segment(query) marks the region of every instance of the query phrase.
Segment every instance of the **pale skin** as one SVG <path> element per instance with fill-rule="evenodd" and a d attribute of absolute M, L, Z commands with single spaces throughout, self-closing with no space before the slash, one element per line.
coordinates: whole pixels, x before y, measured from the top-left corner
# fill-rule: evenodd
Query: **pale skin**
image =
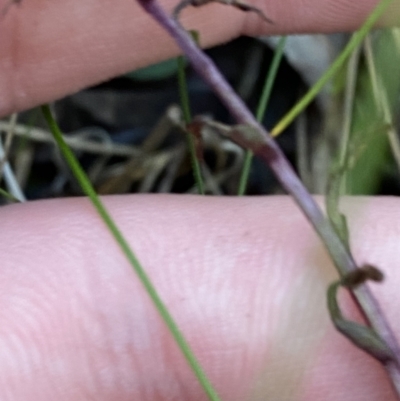
<path fill-rule="evenodd" d="M 323 247 L 291 200 L 285 197 L 233 198 L 207 198 L 180 196 L 123 196 L 105 198 L 106 202 L 182 329 L 222 398 L 227 401 L 268 400 L 394 400 L 390 387 L 379 363 L 356 348 L 333 329 L 326 308 L 326 288 L 337 277 Z M 206 400 L 203 394 L 126 261 L 88 202 L 83 199 L 68 199 L 11 206 L 0 209 L 0 399 L 17 401 L 150 400 Z M 4 115 L 61 97 L 106 78 L 175 54 L 175 46 L 135 3 L 123 0 L 103 0 L 63 1 L 25 0 L 20 6 L 11 8 L 0 24 L 0 114 Z M 277 23 L 272 26 L 258 20 L 256 16 L 218 5 L 183 11 L 182 21 L 187 27 L 200 29 L 205 44 L 212 45 L 245 34 L 302 31 L 342 31 L 356 28 L 376 2 L 346 0 L 253 2 Z M 359 264 L 370 263 L 380 267 L 387 279 L 381 284 L 371 284 L 395 332 L 400 334 L 399 308 L 400 260 L 400 202 L 394 198 L 365 198 L 346 201 L 354 252 Z M 358 315 L 347 296 L 339 296 L 346 318 L 357 319 Z M 175 1 L 164 1 L 171 10 Z"/>

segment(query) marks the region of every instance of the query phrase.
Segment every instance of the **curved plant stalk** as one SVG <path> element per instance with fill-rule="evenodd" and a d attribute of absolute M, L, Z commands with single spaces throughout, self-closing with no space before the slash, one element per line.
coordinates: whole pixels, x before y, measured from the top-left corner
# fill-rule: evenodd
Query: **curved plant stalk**
<path fill-rule="evenodd" d="M 83 191 L 89 198 L 105 224 L 127 258 L 145 289 L 172 335 L 192 370 L 211 401 L 221 401 L 211 383 L 208 379 L 190 347 L 179 328 L 160 297 L 150 279 L 121 232 L 96 193 L 87 176 L 72 152 L 64 140 L 61 132 L 55 120 L 52 115 L 48 105 L 44 105 L 41 110 L 57 144 L 59 149 L 79 183 Z"/>
<path fill-rule="evenodd" d="M 162 26 L 177 43 L 199 75 L 206 81 L 239 124 L 226 133 L 233 141 L 256 154 L 268 164 L 285 190 L 292 196 L 322 240 L 341 276 L 345 276 L 350 272 L 358 269 L 353 257 L 349 252 L 316 203 L 297 176 L 281 150 L 273 139 L 257 121 L 243 102 L 233 90 L 208 56 L 201 51 L 179 23 L 166 13 L 156 0 L 137 0 L 140 5 Z M 400 349 L 396 339 L 378 303 L 367 286 L 362 285 L 353 291 L 354 296 L 363 314 L 375 332 L 392 352 L 393 357 L 382 364 L 390 376 L 395 391 L 400 397 Z M 334 64 L 335 67 L 328 72 L 328 80 L 339 66 L 347 57 L 382 13 L 391 0 L 382 0 L 363 26 L 360 34 L 353 36 L 351 47 L 347 46 L 344 52 Z M 286 126 L 288 122 L 298 111 L 303 109 L 310 100 L 323 85 L 320 85 L 295 109 L 280 127 Z"/>
<path fill-rule="evenodd" d="M 376 267 L 369 265 L 360 267 L 357 271 L 350 273 L 339 280 L 331 284 L 328 289 L 327 296 L 328 310 L 331 316 L 331 319 L 338 331 L 342 333 L 358 347 L 362 349 L 379 361 L 384 362 L 394 357 L 391 350 L 383 340 L 378 336 L 374 330 L 367 326 L 348 320 L 343 316 L 337 301 L 337 293 L 340 286 L 353 289 L 368 280 L 379 282 L 383 281 L 383 274 Z"/>
<path fill-rule="evenodd" d="M 281 61 L 283 56 L 284 49 L 286 42 L 287 36 L 282 36 L 279 41 L 277 46 L 274 52 L 274 56 L 266 78 L 259 103 L 257 108 L 256 115 L 257 121 L 261 123 L 264 117 L 269 101 L 272 90 L 279 67 Z M 251 151 L 247 150 L 246 153 L 243 168 L 240 179 L 239 186 L 238 195 L 241 196 L 245 194 L 247 186 L 253 155 Z"/>
<path fill-rule="evenodd" d="M 181 0 L 178 4 L 174 9 L 172 14 L 175 20 L 178 20 L 180 14 L 183 9 L 189 6 L 199 7 L 209 3 L 215 2 L 220 4 L 232 6 L 242 11 L 249 12 L 254 12 L 267 23 L 273 24 L 273 21 L 258 8 L 253 6 L 242 0 Z"/>

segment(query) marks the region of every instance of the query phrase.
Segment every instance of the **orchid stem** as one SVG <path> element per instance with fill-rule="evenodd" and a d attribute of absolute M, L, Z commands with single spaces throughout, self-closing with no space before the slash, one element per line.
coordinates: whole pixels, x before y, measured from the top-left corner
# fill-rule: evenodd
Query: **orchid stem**
<path fill-rule="evenodd" d="M 227 82 L 210 58 L 198 47 L 190 36 L 180 24 L 165 12 L 157 0 L 137 0 L 140 5 L 163 27 L 176 42 L 191 63 L 195 71 L 205 80 L 238 123 L 252 128 L 256 133 L 249 139 L 246 135 L 236 136 L 237 143 L 250 150 L 265 161 L 269 166 L 285 190 L 292 196 L 316 231 L 323 242 L 341 276 L 358 269 L 354 259 L 299 178 L 275 141 L 257 121 L 244 103 Z M 395 359 L 388 362 L 384 365 L 392 380 L 393 386 L 400 397 L 400 349 L 392 330 L 386 320 L 378 303 L 367 286 L 363 285 L 354 290 L 354 296 L 361 310 L 371 326 L 393 352 Z M 380 12 L 382 8 L 382 1 L 377 6 Z M 379 17 L 378 12 L 374 11 L 374 16 Z M 387 5 L 389 0 L 383 0 Z M 371 23 L 370 18 L 367 23 Z"/>

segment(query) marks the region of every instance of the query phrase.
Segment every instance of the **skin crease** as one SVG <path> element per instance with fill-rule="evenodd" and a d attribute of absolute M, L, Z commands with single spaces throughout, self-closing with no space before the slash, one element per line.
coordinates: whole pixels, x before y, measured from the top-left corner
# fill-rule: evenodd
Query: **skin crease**
<path fill-rule="evenodd" d="M 326 312 L 325 292 L 328 285 L 336 276 L 324 249 L 293 202 L 286 197 L 238 198 L 203 198 L 192 196 L 118 196 L 104 199 L 180 326 L 222 398 L 227 401 L 266 400 L 395 400 L 382 367 L 335 332 Z M 0 399 L 13 401 L 82 400 L 202 400 L 206 398 L 127 263 L 87 200 L 64 199 L 9 206 L 0 209 L 0 301 Z M 178 54 L 175 46 L 134 2 L 118 0 L 92 0 L 72 1 L 24 0 L 20 7 L 12 7 L 0 23 L 0 115 L 53 100 L 118 74 Z M 330 0 L 272 1 L 254 1 L 277 23 L 272 26 L 262 23 L 256 16 L 218 5 L 184 11 L 183 23 L 200 31 L 205 46 L 223 42 L 243 34 L 265 34 L 289 32 L 330 32 L 356 29 L 377 1 Z M 400 272 L 396 267 L 400 259 L 398 244 L 400 205 L 396 198 L 356 198 L 345 201 L 345 208 L 349 215 L 353 248 L 358 262 L 377 264 L 388 277 L 382 285 L 371 285 L 395 332 L 400 333 L 398 314 Z M 347 296 L 342 294 L 345 316 L 359 318 Z M 399 15 L 398 5 L 389 14 L 393 19 Z M 165 7 L 171 8 L 175 2 L 164 0 Z"/>

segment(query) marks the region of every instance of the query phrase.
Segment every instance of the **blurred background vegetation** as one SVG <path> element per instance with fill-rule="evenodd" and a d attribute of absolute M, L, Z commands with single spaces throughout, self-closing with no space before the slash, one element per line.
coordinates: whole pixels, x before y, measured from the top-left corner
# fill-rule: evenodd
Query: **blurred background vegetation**
<path fill-rule="evenodd" d="M 177 79 L 177 59 L 172 59 L 119 77 L 56 102 L 52 107 L 68 142 L 99 194 L 142 193 L 196 193 L 186 135 L 183 127 Z M 351 57 L 348 63 L 316 99 L 277 140 L 311 192 L 320 194 L 325 193 L 331 172 L 340 165 L 347 170 L 342 193 L 400 195 L 399 175 L 400 167 L 399 123 L 400 81 L 400 29 L 386 29 L 372 32 Z M 38 199 L 82 195 L 81 189 L 60 156 L 38 108 L 0 120 L 1 139 L 0 158 L 1 188 L 20 201 Z M 270 129 L 325 71 L 349 39 L 349 34 L 289 36 L 262 124 Z M 211 48 L 207 52 L 252 110 L 256 110 L 267 73 L 279 38 L 251 38 L 243 37 L 223 46 Z M 244 158 L 244 151 L 226 139 L 205 131 L 202 138 L 203 159 L 202 170 L 207 195 L 237 195 Z M 192 115 L 205 115 L 227 124 L 234 124 L 222 105 L 186 63 L 186 72 Z M 252 163 L 246 193 L 250 195 L 275 194 L 283 192 L 269 169 L 255 158 Z M 14 201 L 3 193 L 0 200 L 3 204 Z"/>

